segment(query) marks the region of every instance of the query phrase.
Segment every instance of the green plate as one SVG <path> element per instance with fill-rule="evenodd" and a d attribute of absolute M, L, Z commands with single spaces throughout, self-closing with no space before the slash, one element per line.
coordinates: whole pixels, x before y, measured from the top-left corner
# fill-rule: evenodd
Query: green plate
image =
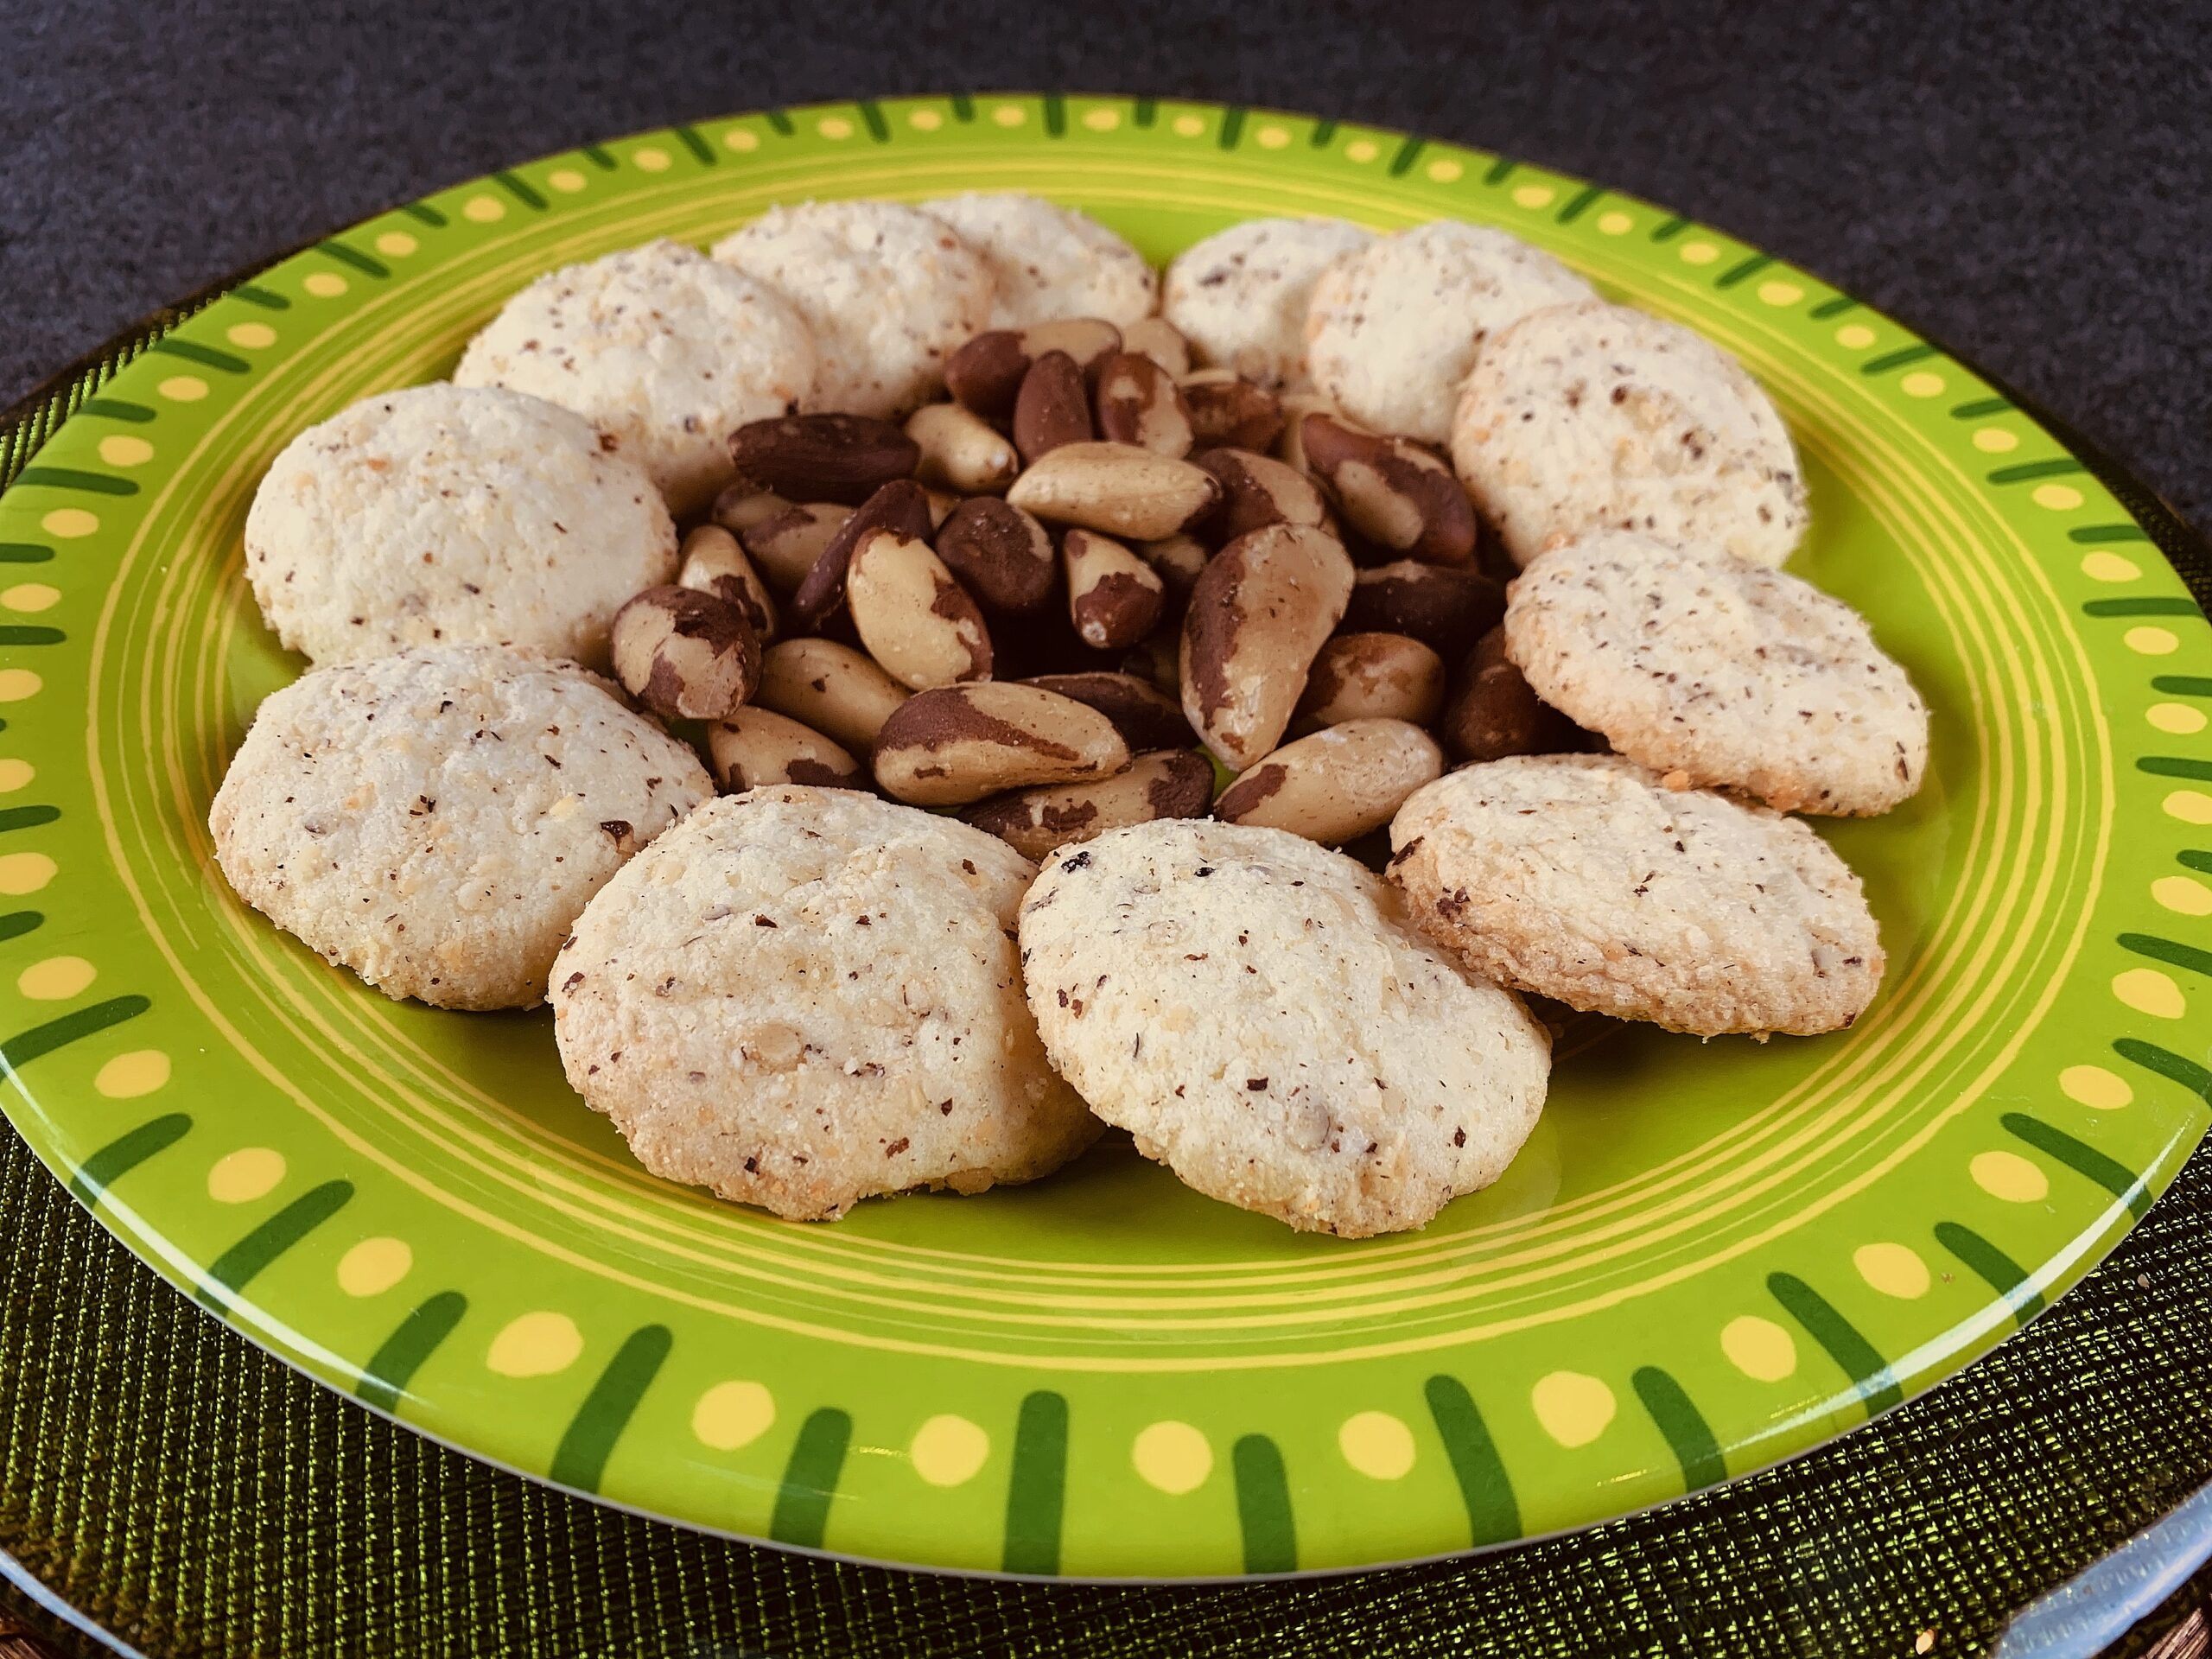
<path fill-rule="evenodd" d="M 960 1571 L 1187 1579 L 1350 1567 L 1439 1555 L 1615 1517 L 1804 1450 L 1957 1370 L 2077 1279 L 2148 1206 L 2207 1127 L 2212 965 L 2212 640 L 2177 575 L 2082 464 L 1964 366 L 1810 276 L 1646 203 L 1491 156 L 1327 121 L 1155 100 L 1020 96 L 829 105 L 677 126 L 501 171 L 358 226 L 262 274 L 163 338 L 78 410 L 0 502 L 0 1017 L 8 1116 L 108 1227 L 211 1313 L 334 1388 L 483 1459 L 676 1522 L 842 1555 Z M 1804 454 L 1816 518 L 1793 568 L 1866 611 L 1936 711 L 1929 785 L 1888 818 L 1821 826 L 1866 880 L 1892 961 L 1882 998 L 1847 1036 L 1708 1043 L 1591 1021 L 1561 1043 L 1549 1110 L 1508 1177 L 1415 1235 L 1355 1244 L 1312 1237 L 1197 1197 L 1120 1143 L 1033 1188 L 867 1204 L 836 1226 L 789 1225 L 650 1179 L 561 1080 L 546 1014 L 464 1015 L 390 1003 L 239 906 L 212 867 L 207 802 L 258 700 L 300 669 L 263 631 L 239 572 L 242 518 L 263 467 L 296 431 L 370 392 L 440 375 L 504 297 L 544 269 L 663 234 L 704 242 L 776 200 L 859 194 L 912 199 L 965 188 L 1034 189 L 1089 209 L 1160 259 L 1241 216 L 1332 213 L 1387 229 L 1445 214 L 1499 225 L 1554 251 L 1618 297 L 1692 324 L 1740 355 L 1777 397 Z"/>

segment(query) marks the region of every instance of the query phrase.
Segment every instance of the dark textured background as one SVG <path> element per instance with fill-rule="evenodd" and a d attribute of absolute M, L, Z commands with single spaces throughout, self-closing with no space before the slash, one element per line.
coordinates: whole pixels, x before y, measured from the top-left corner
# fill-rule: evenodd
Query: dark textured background
<path fill-rule="evenodd" d="M 466 5 L 184 4 L 173 0 L 0 0 L 0 404 L 147 311 L 256 258 L 442 184 L 551 149 L 635 129 L 777 103 L 991 87 L 1121 91 L 1256 103 L 1406 128 L 1497 149 L 1645 195 L 1815 271 L 1967 354 L 2132 462 L 2197 524 L 2212 512 L 2212 7 L 2199 0 L 2128 4 L 1767 3 L 1295 3 L 1294 0 L 937 0 L 913 5 L 627 3 L 588 8 L 484 0 Z"/>

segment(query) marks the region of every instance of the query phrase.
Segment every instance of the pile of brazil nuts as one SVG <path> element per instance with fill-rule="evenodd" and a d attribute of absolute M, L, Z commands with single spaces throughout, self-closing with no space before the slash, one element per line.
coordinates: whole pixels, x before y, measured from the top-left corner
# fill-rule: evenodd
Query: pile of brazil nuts
<path fill-rule="evenodd" d="M 916 806 L 954 811 L 1034 860 L 1115 827 L 1206 815 L 1342 846 L 1376 835 L 1412 793 L 1455 765 L 1593 747 L 1592 739 L 1535 696 L 1503 648 L 1503 565 L 1451 464 L 1431 445 L 1363 427 L 1307 392 L 1280 393 L 1224 367 L 1192 371 L 1188 343 L 1159 316 L 1129 325 L 1083 316 L 975 334 L 944 362 L 945 397 L 896 423 L 847 413 L 792 414 L 748 423 L 728 438 L 738 477 L 683 538 L 677 582 L 638 594 L 616 614 L 611 643 L 615 675 L 639 703 L 667 720 L 694 722 L 723 791 L 791 784 L 868 789 Z"/>

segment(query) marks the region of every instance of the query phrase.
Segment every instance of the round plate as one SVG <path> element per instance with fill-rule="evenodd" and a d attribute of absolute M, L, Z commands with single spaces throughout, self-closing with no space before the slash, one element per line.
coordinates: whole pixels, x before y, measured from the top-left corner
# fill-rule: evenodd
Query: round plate
<path fill-rule="evenodd" d="M 1809 276 L 1643 202 L 1498 158 L 1370 129 L 1215 106 L 1104 98 L 994 97 L 831 105 L 680 126 L 517 167 L 367 221 L 272 269 L 180 326 L 85 404 L 0 500 L 0 954 L 8 1115 L 111 1230 L 209 1310 L 327 1383 L 467 1451 L 564 1486 L 697 1527 L 884 1562 L 1033 1575 L 1185 1578 L 1351 1567 L 1452 1553 L 1616 1516 L 1805 1449 L 1958 1370 L 2081 1275 L 2160 1192 L 2205 1128 L 2212 963 L 2212 656 L 2204 620 L 2144 534 L 2073 456 L 1960 364 Z M 1033 189 L 1085 207 L 1159 259 L 1249 214 L 1339 214 L 1384 230 L 1446 214 L 1501 226 L 1557 253 L 1617 297 L 1690 323 L 1740 355 L 1780 401 L 1805 458 L 1815 527 L 1792 567 L 1866 611 L 1936 711 L 1929 785 L 1889 817 L 1820 826 L 1866 880 L 1891 958 L 1881 1000 L 1846 1036 L 1708 1043 L 1592 1020 L 1563 1040 L 1544 1121 L 1504 1179 L 1416 1234 L 1357 1244 L 1308 1236 L 1196 1196 L 1117 1141 L 1034 1187 L 866 1204 L 836 1225 L 791 1225 L 650 1179 L 562 1081 L 546 1013 L 473 1016 L 388 1002 L 236 902 L 213 867 L 204 822 L 211 795 L 259 699 L 300 670 L 263 630 L 240 574 L 240 525 L 263 468 L 299 429 L 371 392 L 441 375 L 503 298 L 543 270 L 663 234 L 703 243 L 776 200 L 863 194 L 914 199 L 967 188 Z"/>

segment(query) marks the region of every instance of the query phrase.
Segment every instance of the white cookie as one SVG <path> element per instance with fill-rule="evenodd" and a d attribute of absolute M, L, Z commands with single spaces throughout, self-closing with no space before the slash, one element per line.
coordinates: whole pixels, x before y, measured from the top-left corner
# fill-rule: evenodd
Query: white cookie
<path fill-rule="evenodd" d="M 988 264 L 944 221 L 915 208 L 886 201 L 854 200 L 778 206 L 714 245 L 713 255 L 779 291 L 812 328 L 817 364 L 809 409 L 883 418 L 900 417 L 940 390 L 944 359 L 990 324 L 996 288 Z"/>
<path fill-rule="evenodd" d="M 1311 384 L 1306 371 L 1306 321 L 1313 289 L 1323 270 L 1337 259 L 1372 245 L 1373 233 L 1342 219 L 1275 218 L 1245 220 L 1193 245 L 1171 264 L 1166 275 L 1163 315 L 1188 339 L 1199 365 L 1230 368 L 1240 376 L 1271 388 L 1296 390 Z"/>
<path fill-rule="evenodd" d="M 711 781 L 690 748 L 622 705 L 602 680 L 568 662 L 485 645 L 437 646 L 315 671 L 264 700 L 216 796 L 208 818 L 219 866 L 239 895 L 316 951 L 391 995 L 458 1009 L 528 1007 L 544 1000 L 549 969 L 565 934 L 587 902 L 638 849 L 714 792 Z"/>
<path fill-rule="evenodd" d="M 502 642 L 603 664 L 613 613 L 638 590 L 672 580 L 678 563 L 677 533 L 665 505 L 644 471 L 578 416 L 534 397 L 499 388 L 463 388 L 441 382 L 373 397 L 302 433 L 280 452 L 259 486 L 245 525 L 245 572 L 264 617 L 284 645 L 321 663 L 359 659 L 433 643 Z"/>
<path fill-rule="evenodd" d="M 1486 338 L 1535 310 L 1589 299 L 1593 292 L 1586 282 L 1554 257 L 1497 229 L 1441 219 L 1383 238 L 1332 263 L 1316 281 L 1305 326 L 1307 368 L 1317 388 L 1351 417 L 1380 431 L 1441 443 L 1450 436 L 1459 391 Z"/>
<path fill-rule="evenodd" d="M 452 377 L 457 385 L 502 385 L 552 401 L 584 416 L 645 469 L 679 518 L 702 508 L 734 475 L 726 440 L 738 425 L 795 411 L 813 385 L 816 353 L 810 330 L 789 303 L 766 285 L 680 243 L 662 239 L 543 276 L 513 297 L 467 347 Z"/>
<path fill-rule="evenodd" d="M 1504 625 L 1507 652 L 1543 701 L 1607 739 L 1614 749 L 1681 785 L 1721 786 L 1754 796 L 1778 810 L 1848 815 L 1880 814 L 1918 789 L 1928 760 L 1929 712 L 1901 667 L 1877 647 L 1866 620 L 1847 604 L 1783 572 L 1675 548 L 1636 531 L 1592 531 L 1539 556 L 1511 586 Z"/>
<path fill-rule="evenodd" d="M 1393 823 L 1390 877 L 1405 893 L 1414 924 L 1473 972 L 1587 1010 L 1699 1034 L 1825 1032 L 1849 1026 L 1871 1001 L 1884 972 L 1885 957 L 1858 878 L 1804 823 L 1707 791 L 1671 791 L 1632 762 L 1610 755 L 1519 756 L 1468 766 L 1430 784 L 1410 797 Z"/>
<path fill-rule="evenodd" d="M 1512 995 L 1469 976 L 1403 926 L 1397 896 L 1357 861 L 1285 831 L 1183 819 L 1113 830 L 1049 857 L 1021 909 L 1020 939 L 1031 1003 L 1052 1061 L 1105 1120 L 1132 1130 L 1138 1147 L 1201 1192 L 1302 1229 L 1356 1237 L 1424 1225 L 1449 1199 L 1495 1181 L 1533 1129 L 1546 1095 L 1548 1036 Z"/>
<path fill-rule="evenodd" d="M 568 1078 L 593 1107 L 608 1116 L 648 1170 L 796 1219 L 831 1219 L 863 1198 L 927 1186 L 969 1192 L 1046 1175 L 1088 1147 L 1101 1128 L 1048 1065 L 1026 1003 L 1014 939 L 1015 911 L 1034 868 L 999 840 L 957 822 L 851 791 L 782 785 L 722 798 L 695 814 L 609 884 L 579 920 L 552 976 L 556 1035 Z"/>
<path fill-rule="evenodd" d="M 997 289 L 989 327 L 1013 329 L 1065 317 L 1094 316 L 1123 326 L 1152 314 L 1156 302 L 1157 276 L 1141 253 L 1117 234 L 1084 213 L 1026 193 L 971 193 L 922 202 L 920 207 L 949 225 L 989 264 Z"/>
<path fill-rule="evenodd" d="M 1788 431 L 1767 394 L 1731 354 L 1688 328 L 1627 308 L 1596 302 L 1540 312 L 1491 337 L 1465 385 L 1450 438 L 1453 463 L 1516 561 L 1525 565 L 1554 539 L 1602 527 L 1638 530 L 1685 548 L 1707 549 L 1766 567 L 1781 565 L 1798 543 L 1810 518 L 1805 484 Z"/>

